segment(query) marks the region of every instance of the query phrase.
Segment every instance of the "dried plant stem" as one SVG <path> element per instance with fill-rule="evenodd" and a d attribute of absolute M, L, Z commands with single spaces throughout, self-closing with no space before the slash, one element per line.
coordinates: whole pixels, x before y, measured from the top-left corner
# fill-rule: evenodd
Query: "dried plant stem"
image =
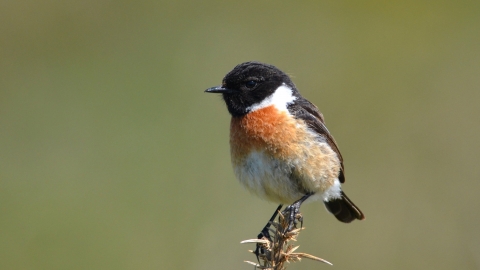
<path fill-rule="evenodd" d="M 278 222 L 272 222 L 269 231 L 271 240 L 265 236 L 261 239 L 252 239 L 243 241 L 240 243 L 256 243 L 258 252 L 258 257 L 259 263 L 248 261 L 244 261 L 253 265 L 257 268 L 261 269 L 276 270 L 282 270 L 286 269 L 286 263 L 299 261 L 303 258 L 305 258 L 321 262 L 331 265 L 331 263 L 321 258 L 305 253 L 295 253 L 299 246 L 294 246 L 288 242 L 292 241 L 296 241 L 299 234 L 304 228 L 296 228 L 296 220 L 301 220 L 302 216 L 299 212 L 293 221 L 294 227 L 289 230 L 289 224 L 293 223 L 287 218 L 291 216 L 288 209 L 283 211 L 285 212 L 279 213 Z M 255 253 L 254 251 L 250 250 L 250 252 Z"/>

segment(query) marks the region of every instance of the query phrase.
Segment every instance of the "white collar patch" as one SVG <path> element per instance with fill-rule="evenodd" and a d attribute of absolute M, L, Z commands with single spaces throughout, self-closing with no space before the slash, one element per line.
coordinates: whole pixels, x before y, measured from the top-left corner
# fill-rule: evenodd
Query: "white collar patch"
<path fill-rule="evenodd" d="M 262 101 L 258 103 L 252 105 L 246 108 L 248 112 L 252 112 L 257 110 L 271 106 L 275 106 L 278 110 L 283 111 L 288 111 L 286 107 L 298 98 L 293 95 L 293 90 L 285 84 L 283 84 L 277 88 L 272 95 L 269 96 Z"/>

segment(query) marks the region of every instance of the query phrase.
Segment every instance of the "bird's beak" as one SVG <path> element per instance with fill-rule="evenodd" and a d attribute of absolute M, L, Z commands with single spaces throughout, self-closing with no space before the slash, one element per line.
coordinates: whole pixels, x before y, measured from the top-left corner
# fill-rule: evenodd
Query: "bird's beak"
<path fill-rule="evenodd" d="M 236 91 L 226 88 L 225 88 L 221 86 L 214 86 L 216 87 L 212 87 L 205 90 L 206 93 L 231 93 Z"/>

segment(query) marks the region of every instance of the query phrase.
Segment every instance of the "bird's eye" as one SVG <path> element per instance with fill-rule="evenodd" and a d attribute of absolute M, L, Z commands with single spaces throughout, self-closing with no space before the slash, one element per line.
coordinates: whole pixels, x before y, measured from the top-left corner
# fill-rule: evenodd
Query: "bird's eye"
<path fill-rule="evenodd" d="M 252 80 L 248 81 L 245 82 L 245 87 L 250 88 L 250 89 L 256 86 L 257 84 L 257 82 Z"/>

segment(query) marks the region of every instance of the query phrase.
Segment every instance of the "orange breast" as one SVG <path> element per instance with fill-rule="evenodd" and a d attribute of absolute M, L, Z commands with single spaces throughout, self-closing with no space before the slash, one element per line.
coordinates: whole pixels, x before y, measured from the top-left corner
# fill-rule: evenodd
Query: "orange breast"
<path fill-rule="evenodd" d="M 240 161 L 253 150 L 262 150 L 269 154 L 274 156 L 279 159 L 287 159 L 298 151 L 298 142 L 305 139 L 305 132 L 299 132 L 296 121 L 290 116 L 286 112 L 277 110 L 273 105 L 250 113 L 242 117 L 236 118 L 232 118 L 231 125 L 230 142 L 231 146 L 232 162 L 235 164 Z"/>
<path fill-rule="evenodd" d="M 244 186 L 261 197 L 278 202 L 286 202 L 301 198 L 301 191 L 322 192 L 334 184 L 340 170 L 340 163 L 336 154 L 326 142 L 320 141 L 315 133 L 309 130 L 303 121 L 295 119 L 285 111 L 280 111 L 272 105 L 250 113 L 242 117 L 232 118 L 230 140 L 232 163 L 237 177 Z"/>

